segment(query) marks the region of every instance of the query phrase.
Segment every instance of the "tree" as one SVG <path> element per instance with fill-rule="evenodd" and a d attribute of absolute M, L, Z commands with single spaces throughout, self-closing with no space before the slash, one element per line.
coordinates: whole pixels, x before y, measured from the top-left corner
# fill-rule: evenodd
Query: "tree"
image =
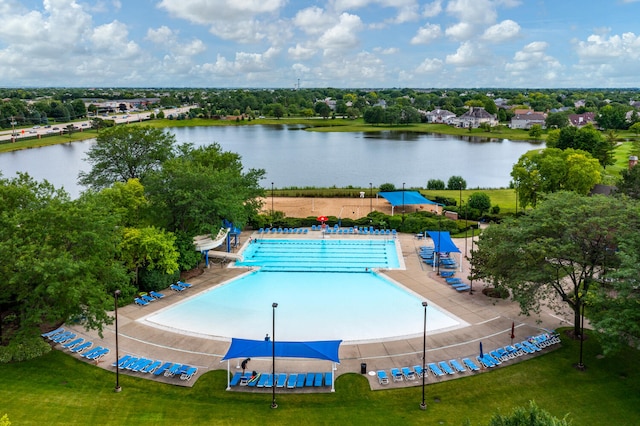
<path fill-rule="evenodd" d="M 569 124 L 568 114 L 564 112 L 559 112 L 557 113 L 549 113 L 545 120 L 545 124 L 546 128 L 551 129 L 561 129 L 567 127 Z"/>
<path fill-rule="evenodd" d="M 487 211 L 491 208 L 491 201 L 489 195 L 483 192 L 473 192 L 469 197 L 468 204 L 469 208 L 479 210 L 481 215 Z"/>
<path fill-rule="evenodd" d="M 331 113 L 331 109 L 327 103 L 322 101 L 316 103 L 314 108 L 316 113 L 322 117 L 326 119 L 330 114 Z"/>
<path fill-rule="evenodd" d="M 451 176 L 448 181 L 447 185 L 447 189 L 452 190 L 462 190 L 466 189 L 467 185 L 466 181 L 460 176 Z"/>
<path fill-rule="evenodd" d="M 176 239 L 174 235 L 154 227 L 145 227 L 143 228 L 125 228 L 123 234 L 123 240 L 120 246 L 120 257 L 123 261 L 128 269 L 134 273 L 136 286 L 138 283 L 138 274 L 140 269 L 155 270 L 165 274 L 171 274 L 178 271 L 178 260 L 179 254 L 175 245 Z"/>
<path fill-rule="evenodd" d="M 574 313 L 574 336 L 581 335 L 580 321 L 581 310 L 593 283 L 618 265 L 620 254 L 615 250 L 630 232 L 637 232 L 638 210 L 636 206 L 613 197 L 596 196 L 588 197 L 572 192 L 558 192 L 547 196 L 536 208 L 516 218 L 508 218 L 501 223 L 490 226 L 481 234 L 476 249 L 472 253 L 472 278 L 492 283 L 496 288 L 509 292 L 514 300 L 518 302 L 523 314 L 538 312 L 543 303 L 559 311 L 564 307 L 569 307 Z"/>
<path fill-rule="evenodd" d="M 640 167 L 636 166 L 629 169 L 623 170 L 621 174 L 621 178 L 618 182 L 617 187 L 617 192 L 624 194 L 629 197 L 640 201 Z"/>
<path fill-rule="evenodd" d="M 162 130 L 146 126 L 118 126 L 105 129 L 99 133 L 96 143 L 89 149 L 86 160 L 93 166 L 89 172 L 80 172 L 79 177 L 79 183 L 97 190 L 111 186 L 114 182 L 126 182 L 130 179 L 140 179 L 144 184 L 144 179 L 151 171 L 159 169 L 162 163 L 173 156 L 173 145 L 175 141 L 175 136 Z"/>
<path fill-rule="evenodd" d="M 626 118 L 626 114 L 627 108 L 619 104 L 613 105 L 606 105 L 601 108 L 600 109 L 596 119 L 599 127 L 605 129 L 610 129 L 623 130 L 627 128 L 628 124 Z"/>
<path fill-rule="evenodd" d="M 427 183 L 427 189 L 432 190 L 444 190 L 445 188 L 445 182 L 439 179 L 429 179 Z"/>
<path fill-rule="evenodd" d="M 532 125 L 529 131 L 529 136 L 535 138 L 540 138 L 543 132 L 542 131 L 542 126 L 539 124 L 536 124 Z"/>
<path fill-rule="evenodd" d="M 125 270 L 116 259 L 116 252 L 120 242 L 121 235 L 116 231 L 119 218 L 114 214 L 108 201 L 98 193 L 87 193 L 72 201 L 64 191 L 56 190 L 47 182 L 37 183 L 26 175 L 20 175 L 17 179 L 0 181 L 0 252 L 4 253 L 0 258 L 0 274 L 3 278 L 0 293 L 0 308 L 4 318 L 10 313 L 15 314 L 15 321 L 10 335 L 3 337 L 11 342 L 39 338 L 41 323 L 54 324 L 76 318 L 82 319 L 85 328 L 101 330 L 103 325 L 111 321 L 106 311 L 113 304 L 112 293 L 119 287 L 125 295 L 132 293 Z"/>
<path fill-rule="evenodd" d="M 569 426 L 570 424 L 565 418 L 559 419 L 553 416 L 548 412 L 538 407 L 534 401 L 531 400 L 528 407 L 517 407 L 508 415 L 503 415 L 499 413 L 493 415 L 488 424 L 488 426 Z"/>
<path fill-rule="evenodd" d="M 283 117 L 285 113 L 285 107 L 280 103 L 276 103 L 272 105 L 272 112 L 273 116 L 279 119 Z"/>
<path fill-rule="evenodd" d="M 583 151 L 570 149 L 547 148 L 541 151 L 534 151 L 523 154 L 513 168 L 511 174 L 516 187 L 518 187 L 518 198 L 523 208 L 529 205 L 536 206 L 540 194 L 565 190 L 574 191 L 585 196 L 601 179 L 600 166 L 597 160 L 593 159 L 590 154 Z"/>
<path fill-rule="evenodd" d="M 629 129 L 631 131 L 638 137 L 640 134 L 640 122 L 636 122 L 630 126 Z"/>

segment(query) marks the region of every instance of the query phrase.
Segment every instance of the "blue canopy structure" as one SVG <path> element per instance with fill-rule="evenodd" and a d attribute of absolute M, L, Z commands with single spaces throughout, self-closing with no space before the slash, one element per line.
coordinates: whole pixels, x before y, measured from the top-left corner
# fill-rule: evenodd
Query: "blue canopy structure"
<path fill-rule="evenodd" d="M 460 253 L 460 251 L 451 239 L 449 231 L 426 231 L 434 243 L 434 251 L 438 253 L 449 253 L 453 252 Z"/>
<path fill-rule="evenodd" d="M 400 205 L 423 204 L 439 204 L 427 199 L 418 192 L 416 191 L 394 191 L 392 192 L 379 192 L 378 195 L 386 199 L 393 207 Z"/>
<path fill-rule="evenodd" d="M 317 341 L 297 342 L 275 341 L 275 357 L 280 358 L 310 358 L 330 361 L 340 363 L 338 353 L 341 340 L 333 340 L 331 341 Z M 272 357 L 273 341 L 232 338 L 231 346 L 221 361 L 238 358 L 263 357 Z"/>

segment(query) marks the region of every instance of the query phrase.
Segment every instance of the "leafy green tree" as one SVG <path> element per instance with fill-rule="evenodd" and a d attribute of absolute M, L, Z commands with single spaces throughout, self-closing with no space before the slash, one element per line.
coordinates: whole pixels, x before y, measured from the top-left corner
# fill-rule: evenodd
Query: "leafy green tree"
<path fill-rule="evenodd" d="M 540 194 L 567 190 L 572 191 L 585 195 L 592 189 L 595 184 L 601 182 L 600 164 L 588 154 L 583 151 L 570 149 L 547 148 L 541 151 L 534 151 L 524 154 L 513 167 L 511 175 L 518 190 L 518 198 L 523 208 L 529 205 L 536 206 Z"/>
<path fill-rule="evenodd" d="M 605 129 L 610 129 L 623 130 L 629 126 L 626 119 L 626 114 L 627 108 L 619 104 L 614 104 L 612 105 L 606 105 L 601 108 L 598 113 L 596 119 L 599 127 Z"/>
<path fill-rule="evenodd" d="M 567 306 L 574 314 L 574 331 L 575 336 L 581 335 L 580 322 L 581 310 L 593 283 L 618 266 L 620 254 L 610 248 L 619 246 L 630 232 L 637 232 L 638 210 L 636 206 L 614 197 L 594 196 L 588 197 L 572 192 L 558 192 L 547 196 L 536 208 L 516 218 L 507 218 L 502 223 L 490 226 L 481 235 L 471 258 L 473 279 L 479 279 L 493 284 L 496 288 L 510 292 L 512 298 L 519 303 L 522 313 L 539 312 L 541 305 L 545 304 L 559 312 Z"/>
<path fill-rule="evenodd" d="M 553 416 L 548 412 L 538 407 L 534 401 L 531 400 L 528 407 L 516 407 L 509 415 L 503 415 L 499 413 L 493 415 L 488 424 L 488 426 L 569 426 L 570 424 L 566 418 L 560 419 Z"/>
<path fill-rule="evenodd" d="M 271 109 L 273 116 L 279 119 L 283 117 L 286 111 L 285 106 L 280 103 L 276 103 L 272 105 L 272 109 Z"/>
<path fill-rule="evenodd" d="M 384 122 L 385 118 L 385 112 L 383 108 L 379 106 L 376 106 L 371 108 L 366 109 L 363 116 L 365 123 L 372 124 L 379 124 Z"/>
<path fill-rule="evenodd" d="M 532 125 L 529 131 L 529 136 L 535 138 L 539 138 L 541 137 L 543 132 L 542 127 L 540 124 L 536 124 Z"/>
<path fill-rule="evenodd" d="M 547 129 L 561 129 L 567 127 L 569 124 L 568 114 L 565 112 L 560 112 L 556 113 L 549 113 L 545 120 L 545 125 Z"/>
<path fill-rule="evenodd" d="M 56 190 L 46 182 L 38 183 L 25 174 L 14 179 L 0 181 L 0 252 L 4 253 L 0 258 L 0 274 L 3 278 L 0 293 L 0 307 L 5 318 L 8 313 L 14 313 L 17 318 L 10 336 L 5 336 L 9 341 L 38 337 L 41 323 L 54 324 L 74 318 L 82 319 L 85 328 L 101 330 L 103 325 L 111 320 L 105 311 L 114 304 L 111 295 L 116 288 L 121 288 L 124 294 L 131 294 L 126 273 L 122 265 L 115 259 L 121 236 L 116 231 L 119 219 L 113 212 L 107 199 L 96 193 L 84 194 L 72 201 L 64 191 Z"/>
<path fill-rule="evenodd" d="M 636 122 L 630 126 L 629 129 L 631 131 L 638 137 L 640 134 L 640 122 Z"/>
<path fill-rule="evenodd" d="M 175 142 L 175 136 L 162 130 L 146 126 L 118 126 L 106 129 L 99 133 L 96 143 L 88 151 L 86 161 L 92 165 L 90 172 L 81 172 L 79 176 L 79 183 L 97 190 L 111 186 L 115 182 L 126 182 L 130 179 L 140 179 L 143 183 L 146 176 L 152 171 L 159 169 L 162 163 L 173 156 L 173 146 Z"/>
<path fill-rule="evenodd" d="M 379 188 L 380 192 L 391 192 L 396 190 L 396 188 L 394 184 L 392 183 L 382 183 Z"/>
<path fill-rule="evenodd" d="M 161 169 L 153 172 L 149 177 L 145 186 L 156 217 L 156 224 L 172 232 L 184 232 L 191 236 L 203 233 L 217 232 L 224 218 L 242 227 L 252 217 L 256 216 L 259 209 L 257 198 L 263 195 L 264 191 L 258 184 L 265 172 L 261 169 L 251 169 L 245 174 L 239 154 L 223 151 L 219 144 L 214 144 L 203 147 L 195 147 L 189 143 L 179 147 L 179 155 L 164 162 Z"/>
<path fill-rule="evenodd" d="M 331 109 L 327 103 L 321 101 L 316 103 L 314 108 L 316 113 L 320 116 L 326 119 L 330 114 L 331 113 Z"/>
<path fill-rule="evenodd" d="M 134 273 L 135 283 L 138 284 L 138 274 L 140 269 L 152 270 L 156 270 L 165 274 L 171 274 L 178 271 L 178 259 L 179 255 L 175 244 L 176 240 L 175 235 L 154 227 L 145 227 L 143 228 L 125 228 L 123 234 L 123 240 L 120 246 L 120 257 L 128 269 Z"/>
<path fill-rule="evenodd" d="M 143 220 L 146 210 L 151 206 L 144 192 L 144 188 L 138 179 L 130 179 L 125 183 L 117 182 L 111 187 L 101 191 L 102 195 L 109 200 L 115 213 L 120 219 L 120 226 L 129 227 L 140 226 L 147 223 Z"/>
<path fill-rule="evenodd" d="M 460 176 L 451 176 L 448 181 L 447 185 L 447 189 L 450 190 L 462 190 L 466 189 L 467 185 L 467 182 Z"/>
<path fill-rule="evenodd" d="M 621 174 L 621 178 L 618 182 L 617 187 L 617 192 L 624 194 L 629 197 L 640 201 L 640 166 L 636 166 L 629 169 L 623 170 Z"/>
<path fill-rule="evenodd" d="M 444 190 L 445 188 L 445 182 L 439 179 L 429 179 L 427 183 L 427 189 L 432 190 Z"/>
<path fill-rule="evenodd" d="M 489 195 L 483 192 L 474 192 L 469 196 L 468 203 L 469 208 L 479 210 L 481 216 L 485 212 L 489 211 L 491 207 L 491 201 Z"/>

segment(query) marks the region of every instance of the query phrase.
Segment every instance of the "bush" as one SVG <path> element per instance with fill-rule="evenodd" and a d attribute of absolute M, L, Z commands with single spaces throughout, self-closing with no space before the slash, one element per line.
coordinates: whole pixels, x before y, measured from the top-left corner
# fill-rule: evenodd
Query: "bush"
<path fill-rule="evenodd" d="M 176 282 L 180 277 L 179 271 L 177 271 L 173 274 L 167 274 L 161 271 L 154 269 L 150 270 L 144 269 L 139 270 L 139 290 L 147 292 L 152 291 L 157 291 L 169 287 L 169 285 Z"/>
<path fill-rule="evenodd" d="M 430 179 L 427 183 L 427 189 L 430 190 L 444 190 L 445 188 L 445 182 L 439 179 Z"/>
<path fill-rule="evenodd" d="M 51 351 L 51 346 L 38 336 L 31 336 L 27 337 L 16 337 L 6 347 L 0 347 L 0 363 L 18 362 L 36 358 L 41 356 Z"/>
<path fill-rule="evenodd" d="M 390 183 L 382 183 L 379 188 L 380 192 L 391 192 L 396 190 L 396 188 L 394 184 Z"/>

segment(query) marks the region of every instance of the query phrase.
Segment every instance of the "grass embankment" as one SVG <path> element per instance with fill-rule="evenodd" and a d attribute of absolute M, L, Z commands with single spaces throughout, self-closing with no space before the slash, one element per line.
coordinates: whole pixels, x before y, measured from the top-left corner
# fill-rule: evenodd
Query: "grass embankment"
<path fill-rule="evenodd" d="M 401 425 L 424 424 L 461 425 L 469 418 L 472 425 L 485 424 L 497 409 L 505 413 L 534 399 L 540 407 L 559 417 L 568 414 L 574 425 L 635 425 L 640 417 L 640 372 L 637 367 L 640 360 L 639 352 L 631 349 L 611 358 L 598 359 L 599 347 L 594 337 L 584 343 L 585 372 L 576 371 L 572 366 L 578 359 L 578 343 L 563 337 L 563 344 L 554 352 L 490 372 L 435 384 L 432 376 L 427 379 L 426 400 L 428 407 L 426 412 L 420 411 L 421 386 L 371 392 L 365 378 L 357 373 L 339 376 L 334 394 L 296 394 L 278 388 L 276 396 L 279 408 L 270 409 L 271 391 L 252 393 L 226 392 L 226 371 L 209 372 L 200 377 L 193 388 L 178 387 L 123 375 L 119 376 L 122 393 L 114 393 L 115 375 L 57 351 L 37 360 L 0 366 L 3 384 L 0 388 L 0 415 L 7 413 L 12 424 L 118 425 L 153 424 L 161 425 L 184 424 L 304 424 L 310 425 L 333 424 Z"/>

